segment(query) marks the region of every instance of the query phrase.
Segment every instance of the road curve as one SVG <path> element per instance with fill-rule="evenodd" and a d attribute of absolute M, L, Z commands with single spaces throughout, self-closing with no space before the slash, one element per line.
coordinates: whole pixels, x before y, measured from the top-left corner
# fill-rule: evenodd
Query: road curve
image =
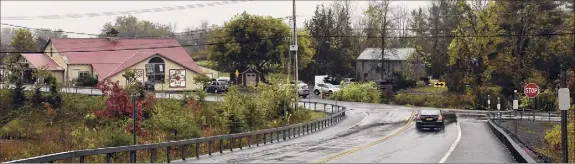
<path fill-rule="evenodd" d="M 172 161 L 177 162 L 219 163 L 226 162 L 302 162 L 358 163 L 368 162 L 427 163 L 443 162 L 448 163 L 511 163 L 515 162 L 511 157 L 506 149 L 491 132 L 485 121 L 474 118 L 459 117 L 458 123 L 447 124 L 445 131 L 439 132 L 417 132 L 413 124 L 404 124 L 411 115 L 411 111 L 423 108 L 415 108 L 391 105 L 359 103 L 351 102 L 338 102 L 338 105 L 347 106 L 346 119 L 336 125 L 316 133 L 281 142 L 258 147 L 246 148 L 240 151 L 227 152 L 210 156 L 203 156 L 198 159 L 193 158 L 185 161 Z M 95 89 L 76 89 L 64 88 L 63 92 L 85 94 L 101 94 Z M 156 94 L 157 98 L 181 98 L 181 94 Z M 207 101 L 221 101 L 223 96 L 207 96 Z M 334 101 L 311 98 L 301 100 L 335 103 Z M 458 137 L 461 128 L 461 138 L 455 143 Z"/>
<path fill-rule="evenodd" d="M 503 144 L 496 138 L 487 125 L 485 120 L 478 120 L 475 118 L 470 118 L 459 116 L 457 122 L 447 124 L 444 131 L 416 131 L 415 124 L 411 124 L 409 128 L 402 134 L 387 141 L 357 152 L 352 155 L 344 156 L 328 161 L 330 163 L 436 163 L 440 162 L 445 163 L 513 163 L 515 162 Z M 458 141 L 457 139 L 460 132 L 461 135 Z"/>
<path fill-rule="evenodd" d="M 403 126 L 405 122 L 411 115 L 412 108 L 402 107 L 395 107 L 376 104 L 369 104 L 345 102 L 337 104 L 348 107 L 347 118 L 343 121 L 334 126 L 310 135 L 303 136 L 298 138 L 281 142 L 258 147 L 248 148 L 240 151 L 226 152 L 222 154 L 215 154 L 211 156 L 202 156 L 198 159 L 189 159 L 185 161 L 178 160 L 172 162 L 209 163 L 228 163 L 232 162 L 249 163 L 273 162 L 290 163 L 294 162 L 303 163 L 309 162 L 320 157 L 329 157 L 362 144 L 372 142 L 378 139 L 383 135 L 387 135 Z M 311 101 L 329 102 L 335 103 L 327 100 L 311 99 Z"/>

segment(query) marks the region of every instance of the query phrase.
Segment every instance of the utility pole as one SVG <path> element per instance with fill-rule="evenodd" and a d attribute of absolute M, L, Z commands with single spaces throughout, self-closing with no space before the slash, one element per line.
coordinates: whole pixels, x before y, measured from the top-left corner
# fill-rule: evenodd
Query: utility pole
<path fill-rule="evenodd" d="M 387 7 L 384 8 L 384 4 L 386 7 L 388 5 L 383 3 L 385 3 L 385 0 L 382 2 L 381 12 L 384 12 L 382 22 L 382 26 L 381 43 L 381 70 L 380 68 L 381 74 L 381 79 L 379 80 L 383 80 L 384 78 L 384 74 L 385 70 L 384 65 L 384 56 L 385 42 L 386 26 L 387 8 Z"/>
<path fill-rule="evenodd" d="M 299 97 L 298 90 L 299 86 L 298 81 L 299 81 L 298 74 L 298 50 L 297 37 L 296 14 L 296 0 L 293 0 L 293 38 L 292 44 L 290 47 L 290 51 L 293 51 L 294 59 L 295 59 L 294 63 L 295 71 L 294 70 L 295 79 L 294 83 L 295 88 L 296 100 L 294 110 L 297 110 L 297 106 L 298 104 L 297 100 Z"/>
<path fill-rule="evenodd" d="M 574 70 L 572 71 L 575 71 L 575 66 L 574 64 L 573 66 L 573 62 L 575 62 L 575 26 L 572 26 L 572 30 L 573 34 L 572 37 L 573 41 L 572 46 L 572 54 L 571 63 L 572 61 L 571 68 L 573 68 Z M 565 86 L 566 88 L 569 87 L 568 81 L 567 78 L 568 78 L 567 76 L 568 74 L 566 70 L 565 81 Z M 575 4 L 575 0 L 572 0 L 572 13 L 573 13 L 575 13 Z M 575 25 L 575 14 L 573 16 L 573 20 Z M 575 121 L 575 114 L 573 120 Z M 575 146 L 575 142 L 573 145 Z M 575 130 L 575 126 L 574 129 L 572 130 Z M 574 150 L 575 152 L 575 149 Z"/>

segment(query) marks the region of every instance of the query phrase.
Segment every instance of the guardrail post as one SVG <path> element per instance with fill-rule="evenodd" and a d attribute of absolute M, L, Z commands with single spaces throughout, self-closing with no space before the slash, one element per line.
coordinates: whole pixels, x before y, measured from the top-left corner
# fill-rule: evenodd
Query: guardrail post
<path fill-rule="evenodd" d="M 149 150 L 150 152 L 150 163 L 155 163 L 156 157 L 156 150 L 157 149 L 153 148 Z M 108 161 L 107 163 L 109 163 Z"/>
<path fill-rule="evenodd" d="M 170 146 L 167 146 L 166 149 L 167 164 L 168 162 L 169 164 L 171 160 L 170 157 Z"/>
<path fill-rule="evenodd" d="M 197 142 L 195 144 L 195 152 L 196 158 L 199 158 L 199 153 L 200 155 L 199 149 L 200 145 L 199 144 L 201 143 Z"/>
<path fill-rule="evenodd" d="M 112 163 L 112 153 L 107 153 L 106 156 L 106 163 Z"/>
<path fill-rule="evenodd" d="M 248 147 L 251 147 L 252 143 L 251 140 L 253 136 L 252 135 L 248 135 L 247 137 Z"/>
<path fill-rule="evenodd" d="M 273 143 L 274 139 L 273 136 L 274 132 L 271 132 L 270 135 L 270 143 Z M 276 133 L 277 133 L 277 132 L 276 131 Z"/>
<path fill-rule="evenodd" d="M 280 140 L 280 138 L 279 133 L 276 133 L 276 138 L 278 143 Z M 282 131 L 282 133 L 283 133 L 283 132 Z"/>
<path fill-rule="evenodd" d="M 186 153 L 185 155 L 186 146 L 185 145 L 181 145 L 180 148 L 181 149 L 180 152 L 181 158 L 184 162 L 185 161 L 185 157 Z"/>
<path fill-rule="evenodd" d="M 323 104 L 324 106 L 324 113 L 326 110 L 326 105 L 328 104 Z"/>
<path fill-rule="evenodd" d="M 331 113 L 334 113 L 334 105 L 332 103 L 331 108 Z"/>
<path fill-rule="evenodd" d="M 255 134 L 256 144 L 256 146 L 259 146 L 260 141 L 259 140 L 259 135 L 257 134 Z"/>
<path fill-rule="evenodd" d="M 85 163 L 85 156 L 80 156 L 79 159 L 79 163 Z"/>
<path fill-rule="evenodd" d="M 239 138 L 239 146 L 240 150 L 244 148 L 242 148 L 242 143 L 243 137 L 239 137 L 238 140 Z"/>
<path fill-rule="evenodd" d="M 212 154 L 213 141 L 210 140 L 208 143 L 208 155 L 211 156 Z"/>
<path fill-rule="evenodd" d="M 130 151 L 130 163 L 136 163 L 136 151 Z"/>
<path fill-rule="evenodd" d="M 267 144 L 267 137 L 266 139 L 267 136 L 265 132 L 263 135 L 264 146 L 265 145 Z"/>
<path fill-rule="evenodd" d="M 220 145 L 219 143 L 220 148 L 219 150 L 221 154 L 222 152 L 223 154 L 223 148 L 224 142 L 223 144 L 223 139 L 220 139 Z"/>
<path fill-rule="evenodd" d="M 314 110 L 317 110 L 317 102 L 314 102 Z"/>
<path fill-rule="evenodd" d="M 230 151 L 233 151 L 233 144 L 234 140 L 233 136 L 230 140 L 229 138 L 229 147 Z"/>
<path fill-rule="evenodd" d="M 289 127 L 287 130 L 282 130 L 283 141 L 284 140 L 285 142 L 287 133 L 289 131 Z M 279 140 L 278 141 L 279 143 Z"/>

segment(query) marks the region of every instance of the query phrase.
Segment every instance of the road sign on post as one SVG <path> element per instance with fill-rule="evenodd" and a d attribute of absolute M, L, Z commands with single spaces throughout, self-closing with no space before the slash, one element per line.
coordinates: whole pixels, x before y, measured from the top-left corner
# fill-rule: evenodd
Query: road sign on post
<path fill-rule="evenodd" d="M 436 87 L 442 87 L 442 88 L 446 87 L 446 86 L 445 82 L 435 82 L 433 86 Z"/>
<path fill-rule="evenodd" d="M 570 106 L 570 90 L 567 88 L 562 88 L 558 90 L 559 110 L 569 110 Z"/>
<path fill-rule="evenodd" d="M 236 85 L 237 85 L 239 73 L 239 72 L 236 68 L 235 75 L 235 81 Z"/>
<path fill-rule="evenodd" d="M 534 97 L 538 96 L 539 92 L 539 88 L 536 84 L 532 83 L 529 83 L 525 85 L 524 90 L 525 95 L 530 98 L 536 98 Z"/>
<path fill-rule="evenodd" d="M 568 151 L 567 122 L 567 111 L 570 107 L 570 100 L 569 89 L 567 88 L 562 88 L 558 90 L 559 108 L 561 111 L 561 131 L 562 149 L 563 161 L 564 163 L 568 163 Z"/>
<path fill-rule="evenodd" d="M 517 97 L 517 90 L 514 90 L 514 96 L 513 105 L 513 109 L 516 110 L 518 109 L 518 101 L 516 95 Z"/>

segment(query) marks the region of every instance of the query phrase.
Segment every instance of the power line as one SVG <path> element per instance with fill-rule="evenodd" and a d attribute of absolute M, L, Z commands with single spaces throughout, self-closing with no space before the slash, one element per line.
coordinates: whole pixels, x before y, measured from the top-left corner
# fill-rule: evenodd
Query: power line
<path fill-rule="evenodd" d="M 0 23 L 0 25 L 8 26 L 12 27 L 21 28 L 32 30 L 44 31 L 49 32 L 62 33 L 71 34 L 82 35 L 100 37 L 106 37 L 106 35 L 100 34 L 86 33 L 78 32 L 74 32 L 59 30 L 52 30 L 44 28 L 36 28 L 23 26 L 19 25 L 4 23 Z M 200 29 L 192 30 L 181 32 L 174 32 L 169 34 L 161 35 L 138 36 L 132 37 L 123 37 L 126 38 L 156 38 L 170 36 L 175 36 L 199 32 L 208 32 L 211 30 L 215 30 L 220 29 L 225 27 L 221 26 L 214 26 L 216 27 L 212 27 L 205 29 Z M 273 19 L 288 19 L 292 16 L 287 16 L 283 17 L 277 17 Z"/>
<path fill-rule="evenodd" d="M 224 0 L 226 1 L 211 2 L 195 4 L 164 7 L 152 8 L 136 10 L 116 11 L 103 12 L 95 13 L 68 14 L 53 15 L 33 16 L 22 16 L 4 17 L 0 17 L 1 20 L 27 20 L 48 19 L 65 19 L 70 18 L 74 19 L 83 18 L 88 18 L 104 16 L 108 16 L 129 15 L 134 14 L 153 13 L 174 11 L 208 7 L 225 5 L 230 4 L 236 4 L 251 1 L 253 0 Z"/>
<path fill-rule="evenodd" d="M 112 51 L 135 50 L 157 49 L 168 48 L 185 47 L 204 46 L 226 44 L 244 43 L 260 41 L 279 39 L 290 39 L 288 35 L 284 37 L 273 37 L 254 39 L 249 39 L 241 41 L 232 41 L 211 43 L 201 44 L 183 45 L 173 46 L 164 46 L 141 48 L 133 48 L 117 49 L 89 50 L 67 51 L 60 51 L 60 53 L 75 52 L 105 52 Z M 474 38 L 478 37 L 482 38 L 499 37 L 506 37 L 529 36 L 546 36 L 569 35 L 575 35 L 575 33 L 537 33 L 539 34 L 534 34 L 518 35 L 510 34 L 488 35 L 450 35 L 429 37 L 423 36 L 415 36 L 393 37 L 385 37 L 388 38 L 433 38 L 437 37 L 454 38 Z M 299 35 L 298 38 L 317 38 L 326 37 L 339 38 L 354 37 L 358 37 L 365 38 L 365 36 L 353 35 L 345 35 L 335 36 L 337 35 L 329 36 L 330 35 L 322 36 L 311 36 Z M 42 52 L 36 52 L 14 51 L 2 51 L 1 53 L 44 53 Z M 370 38 L 375 38 L 379 39 L 382 37 L 367 37 Z"/>

